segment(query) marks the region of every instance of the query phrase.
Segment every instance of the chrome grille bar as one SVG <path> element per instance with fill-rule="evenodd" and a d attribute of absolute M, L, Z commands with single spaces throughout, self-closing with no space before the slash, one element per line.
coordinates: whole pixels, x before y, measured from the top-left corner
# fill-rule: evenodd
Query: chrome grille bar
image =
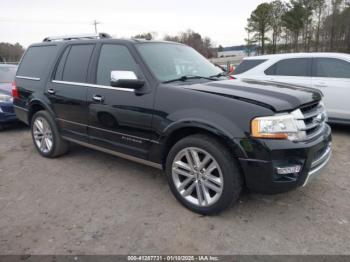
<path fill-rule="evenodd" d="M 299 131 L 305 132 L 305 138 L 297 141 L 306 141 L 311 140 L 320 135 L 324 130 L 327 117 L 324 106 L 320 103 L 314 104 L 310 106 L 306 106 L 301 108 L 297 110 L 292 113 L 298 121 L 298 127 Z"/>

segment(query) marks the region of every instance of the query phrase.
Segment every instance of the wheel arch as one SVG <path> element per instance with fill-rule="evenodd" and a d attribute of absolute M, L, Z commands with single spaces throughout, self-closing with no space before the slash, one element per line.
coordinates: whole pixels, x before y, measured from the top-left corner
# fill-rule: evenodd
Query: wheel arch
<path fill-rule="evenodd" d="M 28 105 L 28 118 L 27 120 L 29 125 L 30 125 L 33 117 L 35 113 L 36 113 L 43 110 L 47 111 L 53 118 L 54 116 L 54 114 L 52 110 L 51 110 L 49 106 L 48 106 L 43 102 L 39 100 L 35 99 L 33 100 L 31 100 Z"/>
<path fill-rule="evenodd" d="M 229 149 L 233 156 L 233 157 L 238 158 L 244 156 L 244 152 L 240 146 L 232 136 L 227 132 L 219 128 L 209 124 L 201 122 L 183 122 L 181 123 L 177 123 L 168 128 L 163 137 L 161 144 L 162 144 L 161 161 L 164 168 L 166 160 L 170 150 L 177 142 L 186 137 L 197 134 L 205 134 L 213 137 L 217 139 L 224 145 Z"/>

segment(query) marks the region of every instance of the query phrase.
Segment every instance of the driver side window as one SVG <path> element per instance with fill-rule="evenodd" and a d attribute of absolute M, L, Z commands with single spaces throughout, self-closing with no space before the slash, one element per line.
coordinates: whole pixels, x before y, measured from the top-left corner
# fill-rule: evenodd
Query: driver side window
<path fill-rule="evenodd" d="M 121 45 L 111 44 L 104 44 L 101 49 L 98 63 L 96 81 L 97 84 L 100 85 L 110 86 L 111 76 L 111 71 L 133 71 L 136 75 L 137 71 L 137 67 L 136 63 L 134 59 L 130 53 L 127 47 Z"/>

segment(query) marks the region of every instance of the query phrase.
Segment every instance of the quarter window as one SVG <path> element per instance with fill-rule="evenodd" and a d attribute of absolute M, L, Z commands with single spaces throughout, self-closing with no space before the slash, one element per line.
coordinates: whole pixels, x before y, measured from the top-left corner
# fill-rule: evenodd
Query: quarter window
<path fill-rule="evenodd" d="M 266 76 L 267 75 L 286 76 L 296 76 L 307 77 L 311 76 L 311 58 L 294 58 L 292 59 L 288 59 L 282 60 L 278 62 L 265 71 Z"/>
<path fill-rule="evenodd" d="M 120 45 L 106 44 L 102 46 L 98 63 L 96 82 L 97 84 L 102 85 L 110 86 L 111 75 L 111 71 L 132 71 L 137 75 L 137 68 L 136 63 L 134 59 L 127 48 L 127 47 Z"/>
<path fill-rule="evenodd" d="M 93 51 L 94 45 L 72 45 L 66 59 L 62 75 L 62 81 L 74 82 L 85 83 L 87 80 L 88 69 L 91 56 Z M 64 60 L 64 54 L 61 59 Z M 58 67 L 59 70 L 61 61 Z"/>
<path fill-rule="evenodd" d="M 332 58 L 315 58 L 314 61 L 313 72 L 313 76 L 318 77 L 340 78 L 350 78 L 350 63 L 343 60 Z"/>
<path fill-rule="evenodd" d="M 39 78 L 43 77 L 53 62 L 57 54 L 57 46 L 51 45 L 49 46 L 34 46 L 29 48 L 24 55 L 20 64 L 17 74 L 18 76 L 35 77 Z"/>

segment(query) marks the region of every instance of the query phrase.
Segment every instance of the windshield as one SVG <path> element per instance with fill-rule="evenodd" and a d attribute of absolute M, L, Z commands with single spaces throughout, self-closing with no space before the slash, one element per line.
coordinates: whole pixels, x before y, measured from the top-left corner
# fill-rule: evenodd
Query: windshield
<path fill-rule="evenodd" d="M 180 78 L 184 76 L 193 76 L 210 77 L 222 73 L 222 70 L 216 67 L 196 51 L 190 47 L 184 45 L 168 43 L 146 43 L 137 45 L 137 48 L 148 66 L 159 81 L 165 82 Z"/>
<path fill-rule="evenodd" d="M 17 67 L 11 66 L 1 66 L 0 64 L 0 83 L 10 83 L 14 81 L 15 76 L 17 69 Z"/>

